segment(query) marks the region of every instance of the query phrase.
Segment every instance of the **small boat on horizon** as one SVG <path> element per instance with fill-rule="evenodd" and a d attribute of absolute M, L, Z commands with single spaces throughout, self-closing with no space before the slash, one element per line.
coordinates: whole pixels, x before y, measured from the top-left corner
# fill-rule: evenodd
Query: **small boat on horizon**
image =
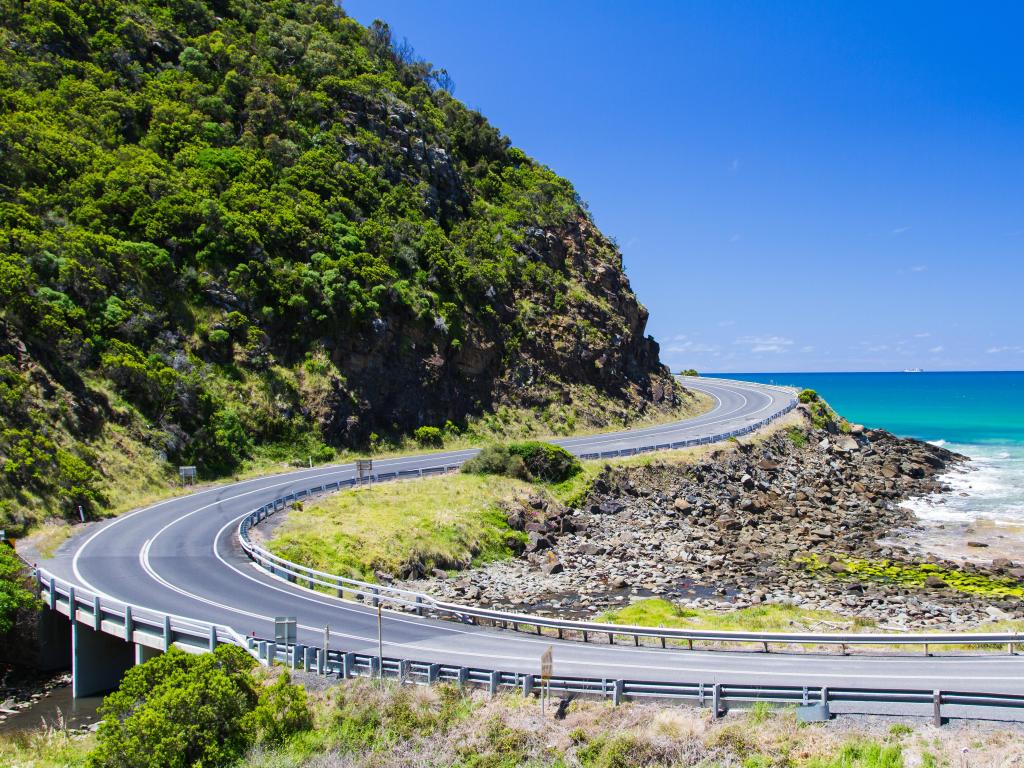
<path fill-rule="evenodd" d="M 923 369 L 921 368 L 907 368 L 909 369 L 904 369 L 903 373 L 923 373 Z"/>

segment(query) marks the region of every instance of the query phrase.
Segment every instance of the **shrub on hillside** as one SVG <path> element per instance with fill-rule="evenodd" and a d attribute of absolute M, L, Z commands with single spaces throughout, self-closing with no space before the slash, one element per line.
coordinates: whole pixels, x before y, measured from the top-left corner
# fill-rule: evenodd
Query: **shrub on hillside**
<path fill-rule="evenodd" d="M 695 377 L 699 376 L 698 370 L 691 368 L 680 371 L 679 375 L 684 376 Z"/>
<path fill-rule="evenodd" d="M 91 768 L 180 768 L 234 764 L 253 744 L 277 744 L 295 732 L 311 727 L 305 691 L 291 684 L 286 672 L 270 686 L 262 686 L 252 673 L 256 662 L 239 647 L 219 646 L 214 653 L 195 656 L 174 649 L 126 672 L 120 688 L 103 701 L 96 748 L 88 761 Z"/>
<path fill-rule="evenodd" d="M 424 426 L 417 428 L 414 432 L 414 438 L 419 445 L 423 447 L 442 447 L 444 443 L 444 434 L 440 428 L 428 426 Z"/>
<path fill-rule="evenodd" d="M 799 393 L 798 398 L 799 402 L 805 404 L 813 403 L 818 401 L 819 397 L 816 391 L 812 389 L 804 389 Z"/>
<path fill-rule="evenodd" d="M 507 446 L 500 444 L 492 444 L 484 447 L 479 454 L 462 465 L 462 473 L 498 475 L 527 480 L 531 478 L 522 457 L 512 454 Z"/>
<path fill-rule="evenodd" d="M 497 474 L 525 479 L 533 479 L 545 482 L 557 483 L 568 479 L 579 473 L 582 468 L 578 460 L 561 446 L 537 441 L 530 441 L 503 445 L 493 445 L 485 447 L 478 456 L 463 464 L 463 471 L 479 474 Z"/>

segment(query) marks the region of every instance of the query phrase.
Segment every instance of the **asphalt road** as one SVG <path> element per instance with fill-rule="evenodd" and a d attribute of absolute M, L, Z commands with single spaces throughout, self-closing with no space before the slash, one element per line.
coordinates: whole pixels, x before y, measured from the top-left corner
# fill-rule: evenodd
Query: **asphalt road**
<path fill-rule="evenodd" d="M 220 486 L 157 504 L 93 527 L 67 541 L 54 557 L 40 564 L 58 576 L 111 599 L 190 619 L 227 625 L 244 635 L 272 636 L 274 616 L 297 616 L 301 643 L 320 646 L 324 625 L 331 625 L 333 648 L 376 654 L 377 642 L 376 613 L 371 609 L 300 588 L 261 571 L 242 554 L 235 537 L 238 521 L 252 509 L 290 492 L 354 476 L 352 464 L 298 471 Z M 537 674 L 541 652 L 553 644 L 555 675 L 675 682 L 875 688 L 940 689 L 998 693 L 1024 693 L 1024 668 L 1016 658 L 1002 655 L 949 656 L 800 654 L 669 650 L 561 642 L 529 635 L 385 612 L 383 631 L 385 656 Z M 642 447 L 726 432 L 760 420 L 786 407 L 793 393 L 760 385 L 701 379 L 686 382 L 717 398 L 714 410 L 688 421 L 638 430 L 559 441 L 575 453 Z M 453 451 L 376 461 L 375 470 L 385 472 L 463 461 L 476 451 Z"/>

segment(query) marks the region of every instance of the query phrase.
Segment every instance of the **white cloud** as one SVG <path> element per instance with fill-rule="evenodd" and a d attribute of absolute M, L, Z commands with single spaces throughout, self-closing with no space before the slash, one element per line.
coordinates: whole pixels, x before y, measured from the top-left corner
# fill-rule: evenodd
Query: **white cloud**
<path fill-rule="evenodd" d="M 701 354 L 716 353 L 720 350 L 718 346 L 690 341 L 673 344 L 665 349 L 666 353 L 680 353 Z"/>
<path fill-rule="evenodd" d="M 937 354 L 944 351 L 944 346 L 939 345 L 933 347 L 929 349 L 929 352 L 933 354 Z"/>
<path fill-rule="evenodd" d="M 927 338 L 931 336 L 931 332 L 922 332 L 914 334 L 914 338 Z"/>
<path fill-rule="evenodd" d="M 729 171 L 731 175 L 737 174 L 740 167 L 740 161 L 738 158 L 734 158 L 731 162 L 729 167 Z"/>
<path fill-rule="evenodd" d="M 734 233 L 734 234 L 730 236 L 729 241 L 733 243 L 739 242 L 742 238 L 742 235 L 738 233 Z"/>
<path fill-rule="evenodd" d="M 910 271 L 914 273 L 919 273 L 927 271 L 928 268 L 927 265 L 915 265 L 910 267 Z"/>
<path fill-rule="evenodd" d="M 786 351 L 789 347 L 793 346 L 795 342 L 791 339 L 779 336 L 745 336 L 735 339 L 735 344 L 750 346 L 750 353 L 774 353 Z"/>
<path fill-rule="evenodd" d="M 1007 353 L 1014 354 L 1024 352 L 1024 347 L 1020 346 L 1005 346 L 992 346 L 986 350 L 986 354 L 1003 354 Z"/>
<path fill-rule="evenodd" d="M 904 233 L 910 230 L 912 228 L 909 226 L 902 226 L 893 229 L 891 233 L 894 235 L 899 235 Z"/>

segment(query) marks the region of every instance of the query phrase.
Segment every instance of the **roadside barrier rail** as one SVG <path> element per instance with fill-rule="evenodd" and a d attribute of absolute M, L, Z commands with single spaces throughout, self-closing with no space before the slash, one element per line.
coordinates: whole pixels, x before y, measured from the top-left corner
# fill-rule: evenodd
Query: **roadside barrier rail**
<path fill-rule="evenodd" d="M 711 709 L 716 717 L 723 715 L 728 705 L 760 702 L 822 709 L 827 718 L 830 704 L 840 712 L 858 712 L 877 705 L 897 706 L 905 714 L 931 714 L 938 725 L 946 718 L 1024 719 L 1024 694 L 905 689 L 738 685 L 718 681 L 684 682 L 555 676 L 543 682 L 541 675 L 366 654 L 300 644 L 282 647 L 267 639 L 244 636 L 226 626 L 192 620 L 109 599 L 61 580 L 41 568 L 34 573 L 44 605 L 85 626 L 128 641 L 165 651 L 173 645 L 191 653 L 204 653 L 225 642 L 243 648 L 263 665 L 273 664 L 339 678 L 382 678 L 402 684 L 430 685 L 443 682 L 486 689 L 491 695 L 514 691 L 525 696 L 538 695 L 544 687 L 555 695 L 605 698 L 617 706 L 629 700 L 658 699 L 687 701 Z"/>
<path fill-rule="evenodd" d="M 338 598 L 354 600 L 375 607 L 379 605 L 466 624 L 489 625 L 495 629 L 550 634 L 560 639 L 587 642 L 632 643 L 636 646 L 654 643 L 664 648 L 684 646 L 692 650 L 695 643 L 755 644 L 768 653 L 772 646 L 835 646 L 844 653 L 856 646 L 920 646 L 928 656 L 936 646 L 966 645 L 973 646 L 999 646 L 1012 656 L 1024 639 L 1024 632 L 892 633 L 853 633 L 751 632 L 648 627 L 570 620 L 484 608 L 439 600 L 425 593 L 351 578 L 308 567 L 283 558 L 253 542 L 248 532 L 267 518 L 300 500 L 359 485 L 355 478 L 316 486 L 282 496 L 253 510 L 240 521 L 237 534 L 241 548 L 250 559 L 272 574 L 307 589 L 333 592 Z M 748 426 L 709 438 L 700 438 L 669 444 L 667 448 L 682 448 L 753 432 L 794 409 L 798 403 L 794 400 L 775 414 Z M 398 472 L 397 478 L 457 471 L 459 464 Z M 654 447 L 585 454 L 580 458 L 625 456 L 662 449 Z M 367 481 L 381 481 L 386 478 L 377 474 Z"/>
<path fill-rule="evenodd" d="M 230 627 L 192 620 L 117 601 L 63 581 L 41 568 L 35 568 L 34 575 L 41 598 L 45 606 L 97 631 L 120 637 L 126 641 L 165 651 L 173 645 L 192 653 L 212 651 L 219 644 L 228 643 L 247 647 L 246 639 Z"/>

